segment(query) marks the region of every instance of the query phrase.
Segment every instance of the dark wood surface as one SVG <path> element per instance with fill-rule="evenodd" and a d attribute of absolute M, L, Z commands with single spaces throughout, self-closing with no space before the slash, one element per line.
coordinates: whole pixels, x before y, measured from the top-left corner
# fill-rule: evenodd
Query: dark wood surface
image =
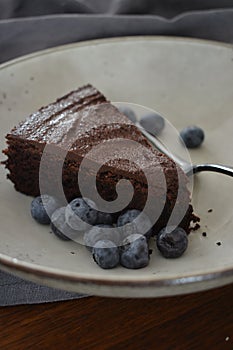
<path fill-rule="evenodd" d="M 233 285 L 199 293 L 168 298 L 146 299 L 120 299 L 93 297 L 89 297 L 71 301 L 34 305 L 25 305 L 0 308 L 0 350 L 53 349 L 61 350 L 82 349 L 90 350 L 95 349 L 134 349 L 145 350 L 155 349 L 161 350 L 166 349 L 193 350 L 206 349 L 216 350 L 233 349 Z"/>

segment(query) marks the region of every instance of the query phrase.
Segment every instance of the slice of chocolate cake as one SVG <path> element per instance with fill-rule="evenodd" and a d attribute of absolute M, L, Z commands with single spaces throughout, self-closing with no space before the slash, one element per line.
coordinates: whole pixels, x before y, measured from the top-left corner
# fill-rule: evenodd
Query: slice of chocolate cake
<path fill-rule="evenodd" d="M 34 113 L 16 127 L 6 136 L 8 148 L 2 152 L 8 157 L 4 163 L 9 172 L 8 177 L 14 184 L 16 190 L 28 195 L 35 196 L 41 194 L 40 177 L 42 171 L 44 180 L 43 191 L 57 196 L 61 183 L 67 202 L 80 195 L 80 190 L 78 182 L 78 176 L 80 165 L 84 158 L 88 160 L 82 170 L 82 175 L 86 182 L 86 188 L 91 187 L 94 178 L 96 182 L 96 187 L 101 197 L 110 203 L 117 198 L 116 186 L 121 179 L 128 179 L 134 187 L 134 193 L 127 207 L 141 210 L 145 207 L 149 195 L 155 207 L 162 203 L 163 208 L 162 212 L 154 226 L 155 232 L 166 225 L 175 206 L 177 215 L 181 221 L 180 225 L 189 233 L 190 223 L 196 221 L 190 201 L 190 196 L 187 186 L 187 178 L 171 159 L 155 150 L 151 146 L 134 124 L 130 121 L 97 90 L 89 84 L 72 92 Z M 166 190 L 164 194 L 164 183 L 161 177 L 161 168 L 165 180 Z M 62 164 L 62 176 L 59 175 L 58 164 Z M 150 178 L 154 181 L 153 189 L 149 189 Z M 98 169 L 97 174 L 92 170 L 93 163 Z M 46 152 L 46 161 L 43 159 Z M 51 146 L 49 152 L 45 151 Z"/>

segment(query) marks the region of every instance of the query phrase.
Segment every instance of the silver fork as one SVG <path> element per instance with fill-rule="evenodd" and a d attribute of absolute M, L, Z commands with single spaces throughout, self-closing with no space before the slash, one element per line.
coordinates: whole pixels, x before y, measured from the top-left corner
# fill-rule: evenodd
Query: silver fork
<path fill-rule="evenodd" d="M 205 171 L 215 172 L 227 175 L 233 177 L 233 167 L 225 165 L 219 164 L 206 163 L 200 164 L 191 164 L 185 160 L 174 154 L 170 152 L 169 151 L 163 144 L 160 140 L 148 132 L 141 126 L 139 122 L 136 122 L 135 125 L 139 128 L 142 133 L 150 142 L 152 144 L 161 152 L 165 154 L 176 162 L 183 170 L 186 174 L 186 175 L 190 176 L 197 173 Z"/>

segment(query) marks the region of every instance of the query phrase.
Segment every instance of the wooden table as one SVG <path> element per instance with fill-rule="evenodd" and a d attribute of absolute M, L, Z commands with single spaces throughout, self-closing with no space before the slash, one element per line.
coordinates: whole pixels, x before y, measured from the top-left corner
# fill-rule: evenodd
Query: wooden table
<path fill-rule="evenodd" d="M 228 286 L 204 292 L 181 296 L 167 298 L 147 299 L 120 299 L 93 297 L 88 297 L 76 300 L 70 301 L 36 305 L 25 305 L 0 308 L 0 350 L 24 350 L 28 349 L 39 350 L 53 349 L 62 350 L 122 349 L 157 350 L 169 349 L 190 350 L 208 349 L 215 350 L 233 349 L 233 284 Z"/>

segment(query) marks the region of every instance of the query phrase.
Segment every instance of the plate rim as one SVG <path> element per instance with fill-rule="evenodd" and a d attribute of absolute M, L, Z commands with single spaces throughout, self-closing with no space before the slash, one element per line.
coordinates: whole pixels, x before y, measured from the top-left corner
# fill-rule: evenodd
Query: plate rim
<path fill-rule="evenodd" d="M 190 275 L 185 274 L 178 278 L 174 277 L 168 278 L 169 277 L 156 279 L 153 274 L 153 277 L 144 279 L 130 278 L 127 275 L 124 279 L 121 274 L 121 280 L 117 279 L 118 278 L 111 279 L 95 276 L 87 276 L 77 275 L 73 272 L 68 274 L 64 271 L 49 267 L 45 270 L 43 265 L 38 265 L 7 256 L 8 255 L 0 254 L 0 265 L 10 269 L 17 270 L 23 273 L 32 274 L 36 276 L 56 280 L 58 279 L 67 282 L 74 282 L 84 284 L 91 284 L 114 287 L 156 287 L 160 288 L 172 286 L 181 286 L 206 282 L 210 282 L 215 280 L 233 278 L 233 268 L 230 268 L 209 273 L 202 274 L 198 273 Z"/>
<path fill-rule="evenodd" d="M 200 273 L 184 274 L 180 277 L 168 277 L 156 279 L 156 275 L 154 275 L 150 278 L 147 277 L 143 279 L 131 278 L 127 277 L 120 280 L 116 278 L 112 279 L 92 275 L 84 276 L 73 273 L 68 275 L 68 271 L 31 263 L 20 260 L 1 253 L 0 254 L 0 266 L 19 271 L 25 273 L 54 280 L 58 279 L 67 282 L 74 282 L 84 284 L 92 284 L 113 287 L 158 287 L 160 288 L 172 286 L 183 286 L 187 285 L 226 279 L 227 278 L 233 280 L 233 268 L 227 268 L 216 271 L 204 273 Z M 144 40 L 153 42 L 166 41 L 164 42 L 176 41 L 182 43 L 208 45 L 229 49 L 233 49 L 233 44 L 213 40 L 179 36 L 151 35 L 138 35 L 134 36 L 121 36 L 109 38 L 104 38 L 88 40 L 60 45 L 30 53 L 7 61 L 0 64 L 0 71 L 11 66 L 39 57 L 52 54 L 56 52 L 62 52 L 75 49 L 81 47 L 86 47 L 96 45 L 101 45 L 111 43 L 115 43 L 131 41 L 135 42 Z"/>
<path fill-rule="evenodd" d="M 136 41 L 140 40 L 155 41 L 174 41 L 192 43 L 197 43 L 205 45 L 207 44 L 209 45 L 227 48 L 233 48 L 233 43 L 228 43 L 215 40 L 197 38 L 181 36 L 151 35 L 137 35 L 133 36 L 120 36 L 107 38 L 103 38 L 87 40 L 59 45 L 44 49 L 38 50 L 34 52 L 20 56 L 16 58 L 8 60 L 0 64 L 0 70 L 27 60 L 46 55 L 51 54 L 54 52 L 63 51 L 80 47 L 95 45 L 107 44 L 113 42 L 115 43 L 123 41 L 127 42 L 128 41 Z"/>

